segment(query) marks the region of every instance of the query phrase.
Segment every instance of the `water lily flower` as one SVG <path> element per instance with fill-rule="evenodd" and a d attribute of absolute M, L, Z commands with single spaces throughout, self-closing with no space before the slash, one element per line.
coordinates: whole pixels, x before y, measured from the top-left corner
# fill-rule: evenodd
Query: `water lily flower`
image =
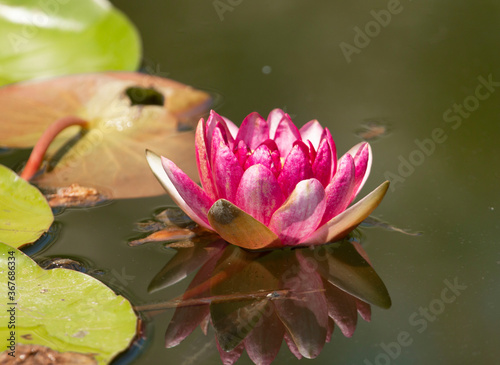
<path fill-rule="evenodd" d="M 173 199 L 185 213 L 202 227 L 216 232 L 229 243 L 248 249 L 258 249 L 288 246 L 305 246 L 322 244 L 343 238 L 367 217 L 378 205 L 386 193 L 389 183 L 385 182 L 357 203 L 349 207 L 368 178 L 372 161 L 372 153 L 369 143 L 359 143 L 337 160 L 336 146 L 328 128 L 323 128 L 317 120 L 312 120 L 299 129 L 294 124 L 289 115 L 279 109 L 272 110 L 266 121 L 256 112 L 247 115 L 239 128 L 229 120 L 212 111 L 206 122 L 202 119 L 198 123 L 195 136 L 197 163 L 201 188 L 170 160 L 148 151 L 147 158 L 153 172 Z"/>

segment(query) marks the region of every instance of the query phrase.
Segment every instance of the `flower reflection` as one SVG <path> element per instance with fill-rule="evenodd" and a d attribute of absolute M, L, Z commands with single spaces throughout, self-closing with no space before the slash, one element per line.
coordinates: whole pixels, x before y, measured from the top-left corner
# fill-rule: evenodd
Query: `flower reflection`
<path fill-rule="evenodd" d="M 335 325 L 348 337 L 352 336 L 356 327 L 358 315 L 369 322 L 371 314 L 370 303 L 385 308 L 390 308 L 391 301 L 385 286 L 368 261 L 364 250 L 358 242 L 346 239 L 341 241 L 312 248 L 298 248 L 258 252 L 246 250 L 219 240 L 207 244 L 178 249 L 177 253 L 151 282 L 149 291 L 155 291 L 169 286 L 185 278 L 189 273 L 199 269 L 182 298 L 158 305 L 152 305 L 149 309 L 175 306 L 176 310 L 166 332 L 166 347 L 175 347 L 199 326 L 206 335 L 210 324 L 215 330 L 217 345 L 223 364 L 233 364 L 245 350 L 255 364 L 270 364 L 278 353 L 284 339 L 290 351 L 298 358 L 314 358 L 318 356 L 326 342 L 330 341 Z"/>

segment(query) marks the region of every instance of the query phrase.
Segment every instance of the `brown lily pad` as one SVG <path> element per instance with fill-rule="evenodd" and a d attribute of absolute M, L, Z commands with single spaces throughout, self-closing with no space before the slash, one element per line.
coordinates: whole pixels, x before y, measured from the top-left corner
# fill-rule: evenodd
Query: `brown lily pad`
<path fill-rule="evenodd" d="M 76 75 L 39 81 L 19 83 L 0 88 L 0 147 L 26 148 L 34 145 L 49 125 L 62 118 L 73 116 L 88 121 L 88 128 L 82 132 L 80 127 L 75 126 L 66 129 L 55 139 L 48 150 L 42 171 L 33 178 L 32 182 L 43 189 L 55 189 L 77 184 L 84 188 L 95 189 L 107 198 L 131 198 L 164 194 L 164 190 L 157 182 L 145 161 L 144 152 L 146 148 L 153 149 L 164 155 L 168 155 L 193 178 L 197 176 L 194 142 L 194 134 L 189 130 L 210 104 L 210 96 L 206 93 L 174 81 L 144 74 L 124 72 L 101 73 Z"/>

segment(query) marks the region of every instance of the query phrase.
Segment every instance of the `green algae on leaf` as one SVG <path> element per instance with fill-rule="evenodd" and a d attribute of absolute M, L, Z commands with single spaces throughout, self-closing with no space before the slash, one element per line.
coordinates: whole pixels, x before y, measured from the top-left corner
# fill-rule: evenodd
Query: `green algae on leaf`
<path fill-rule="evenodd" d="M 66 269 L 44 270 L 23 253 L 4 244 L 0 244 L 0 283 L 0 297 L 5 299 L 3 304 L 8 307 L 0 312 L 0 346 L 6 350 L 10 345 L 9 338 L 14 330 L 15 343 L 20 344 L 46 346 L 60 352 L 74 352 L 91 355 L 100 364 L 107 364 L 119 353 L 128 347 L 135 335 L 138 320 L 130 303 L 124 297 L 117 295 L 110 289 L 94 278 L 82 273 Z M 10 321 L 15 327 L 8 328 Z"/>
<path fill-rule="evenodd" d="M 114 70 L 137 70 L 141 53 L 140 38 L 136 30 L 129 20 L 106 0 L 53 1 L 25 0 L 3 0 L 0 5 L 0 27 L 4 36 L 0 37 L 0 48 L 2 52 L 0 56 L 0 85 L 36 78 L 86 72 Z"/>
<path fill-rule="evenodd" d="M 53 221 L 53 214 L 46 200 L 40 191 L 29 183 L 21 178 L 11 170 L 0 164 L 0 241 L 16 248 L 28 243 L 34 242 L 50 227 Z"/>

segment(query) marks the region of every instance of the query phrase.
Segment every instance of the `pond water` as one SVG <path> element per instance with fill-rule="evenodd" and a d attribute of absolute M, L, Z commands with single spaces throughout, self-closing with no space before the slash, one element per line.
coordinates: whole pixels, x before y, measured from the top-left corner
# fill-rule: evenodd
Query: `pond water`
<path fill-rule="evenodd" d="M 388 178 L 393 181 L 389 192 L 373 216 L 422 235 L 412 236 L 377 228 L 362 228 L 365 249 L 391 295 L 393 306 L 388 310 L 372 307 L 372 322 L 359 321 L 354 337 L 346 338 L 337 330 L 316 360 L 306 361 L 316 364 L 485 364 L 498 362 L 500 351 L 498 346 L 500 250 L 500 194 L 499 190 L 500 138 L 500 4 L 496 2 L 401 0 L 333 2 L 309 2 L 293 0 L 261 1 L 117 1 L 112 2 L 132 19 L 143 37 L 145 70 L 213 93 L 216 111 L 239 124 L 252 110 L 265 115 L 273 108 L 283 108 L 299 126 L 314 118 L 330 128 L 340 155 L 361 140 L 359 130 L 369 123 L 372 134 L 382 134 L 371 142 L 374 158 L 371 174 L 361 194 L 366 194 Z M 158 210 L 174 203 L 166 196 L 118 201 L 88 209 L 66 209 L 57 215 L 51 244 L 33 255 L 36 259 L 53 256 L 74 257 L 86 261 L 91 268 L 104 271 L 97 277 L 138 305 L 170 299 L 182 294 L 190 280 L 148 295 L 147 286 L 174 253 L 158 243 L 129 248 L 127 241 L 138 236 L 133 224 L 149 218 Z M 134 357 L 133 364 L 220 364 L 212 332 L 207 338 L 198 330 L 175 348 L 164 349 L 164 334 L 174 310 L 146 319 L 146 338 L 143 349 Z M 283 346 L 275 363 L 298 363 L 297 359 Z M 3 163 L 14 167 L 27 153 L 1 155 Z M 251 364 L 245 353 L 237 364 Z M 130 358 L 121 358 L 115 363 L 126 363 Z"/>

